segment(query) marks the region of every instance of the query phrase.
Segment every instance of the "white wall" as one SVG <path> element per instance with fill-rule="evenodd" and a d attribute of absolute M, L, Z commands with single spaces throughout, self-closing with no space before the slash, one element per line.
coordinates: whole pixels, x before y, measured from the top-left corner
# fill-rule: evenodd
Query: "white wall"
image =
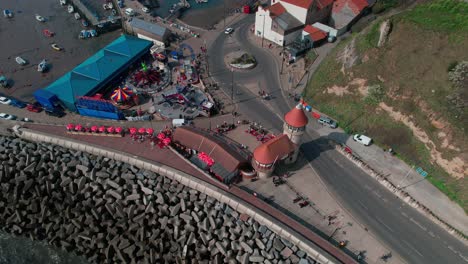
<path fill-rule="evenodd" d="M 163 47 L 164 49 L 165 45 L 163 42 L 153 39 L 142 34 L 139 34 L 138 32 L 137 37 L 139 38 L 151 41 L 157 46 L 162 47 Z"/>
<path fill-rule="evenodd" d="M 304 24 L 306 23 L 307 17 L 307 9 L 303 8 L 287 3 L 280 1 L 288 13 L 289 13 Z"/>

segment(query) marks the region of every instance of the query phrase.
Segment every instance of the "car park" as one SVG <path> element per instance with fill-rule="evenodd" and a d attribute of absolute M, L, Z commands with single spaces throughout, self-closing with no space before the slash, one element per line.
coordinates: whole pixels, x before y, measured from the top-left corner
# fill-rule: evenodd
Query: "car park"
<path fill-rule="evenodd" d="M 66 114 L 63 111 L 51 109 L 45 109 L 45 113 L 50 116 L 58 117 L 60 118 L 64 116 Z"/>
<path fill-rule="evenodd" d="M 10 105 L 15 106 L 13 107 L 23 108 L 27 106 L 27 104 L 19 100 L 14 99 L 10 99 L 11 101 Z"/>
<path fill-rule="evenodd" d="M 0 119 L 9 120 L 15 120 L 16 118 L 16 116 L 4 113 L 0 113 Z"/>
<path fill-rule="evenodd" d="M 33 104 L 29 104 L 26 106 L 26 110 L 27 110 L 31 112 L 35 112 L 37 113 L 42 111 L 42 108 L 40 104 L 39 103 L 35 103 Z"/>
<path fill-rule="evenodd" d="M 11 100 L 8 98 L 1 96 L 0 97 L 0 103 L 3 104 L 7 105 L 11 104 Z"/>
<path fill-rule="evenodd" d="M 365 146 L 369 146 L 372 142 L 372 140 L 371 138 L 361 134 L 356 134 L 353 136 L 353 140 L 362 144 Z"/>
<path fill-rule="evenodd" d="M 232 33 L 234 30 L 235 29 L 228 27 L 230 28 L 226 28 L 224 32 L 224 33 L 228 35 Z"/>
<path fill-rule="evenodd" d="M 318 119 L 318 123 L 322 124 L 323 125 L 327 125 L 331 128 L 337 128 L 338 125 L 337 124 L 335 121 L 327 117 L 321 117 Z"/>

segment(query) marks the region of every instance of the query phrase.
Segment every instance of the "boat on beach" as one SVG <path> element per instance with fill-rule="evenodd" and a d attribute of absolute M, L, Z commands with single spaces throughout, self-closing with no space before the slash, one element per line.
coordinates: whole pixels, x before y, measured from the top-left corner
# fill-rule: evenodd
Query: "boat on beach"
<path fill-rule="evenodd" d="M 68 5 L 67 10 L 69 14 L 70 12 L 70 14 L 74 12 L 74 7 L 72 5 Z"/>
<path fill-rule="evenodd" d="M 67 4 L 66 1 L 67 0 L 60 0 L 60 4 L 63 6 Z"/>
<path fill-rule="evenodd" d="M 44 59 L 38 64 L 37 71 L 40 72 L 44 72 L 47 68 L 47 63 L 45 59 Z"/>
<path fill-rule="evenodd" d="M 35 17 L 37 21 L 41 22 L 45 22 L 46 21 L 45 18 L 37 14 L 36 13 Z"/>
<path fill-rule="evenodd" d="M 76 20 L 79 20 L 81 17 L 79 13 L 77 12 L 73 14 L 75 15 L 74 16 Z"/>
<path fill-rule="evenodd" d="M 208 3 L 208 0 L 195 0 L 197 4 L 198 3 L 200 4 L 203 3 Z"/>

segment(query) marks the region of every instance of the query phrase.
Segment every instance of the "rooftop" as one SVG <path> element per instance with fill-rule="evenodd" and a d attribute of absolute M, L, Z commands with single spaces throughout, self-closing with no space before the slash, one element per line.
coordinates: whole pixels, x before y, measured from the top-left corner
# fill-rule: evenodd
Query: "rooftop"
<path fill-rule="evenodd" d="M 134 60 L 135 57 L 139 55 L 151 46 L 153 42 L 126 35 L 122 35 L 80 64 L 72 70 L 55 81 L 44 89 L 54 94 L 69 107 L 74 107 L 76 97 L 88 95 L 90 93 L 101 87 L 103 83 L 114 77 L 116 72 Z"/>
<path fill-rule="evenodd" d="M 253 156 L 256 161 L 262 164 L 272 164 L 276 161 L 282 160 L 286 156 L 295 150 L 295 146 L 285 134 L 278 136 L 259 146 L 254 150 Z"/>
<path fill-rule="evenodd" d="M 319 41 L 324 39 L 327 37 L 327 33 L 315 27 L 310 25 L 306 25 L 304 29 L 304 31 L 308 33 L 313 41 Z"/>
<path fill-rule="evenodd" d="M 130 20 L 130 25 L 135 28 L 137 28 L 146 31 L 155 35 L 163 37 L 167 30 L 167 29 L 163 27 L 156 24 L 147 22 L 143 20 L 136 18 L 132 18 L 131 22 Z"/>
<path fill-rule="evenodd" d="M 277 16 L 282 14 L 287 11 L 286 10 L 283 5 L 280 4 L 282 3 L 277 2 L 279 3 L 274 4 L 267 8 L 268 11 L 270 11 L 270 16 Z"/>
<path fill-rule="evenodd" d="M 289 125 L 297 128 L 306 126 L 308 122 L 308 119 L 306 115 L 303 110 L 302 104 L 298 104 L 298 105 L 285 115 L 285 122 Z"/>
<path fill-rule="evenodd" d="M 285 31 L 291 29 L 293 29 L 299 27 L 303 25 L 299 20 L 289 13 L 287 12 L 285 12 L 278 16 L 277 16 L 273 19 L 278 25 L 281 29 Z"/>

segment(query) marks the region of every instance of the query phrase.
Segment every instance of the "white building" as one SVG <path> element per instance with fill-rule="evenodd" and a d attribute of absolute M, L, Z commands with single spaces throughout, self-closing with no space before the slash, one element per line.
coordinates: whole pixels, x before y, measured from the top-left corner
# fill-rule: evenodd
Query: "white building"
<path fill-rule="evenodd" d="M 270 0 L 272 1 L 270 6 L 265 8 L 259 7 L 256 13 L 255 32 L 256 36 L 263 37 L 281 46 L 288 45 L 301 35 L 302 28 L 307 24 L 311 24 L 317 22 L 327 22 L 332 10 L 333 0 Z"/>

